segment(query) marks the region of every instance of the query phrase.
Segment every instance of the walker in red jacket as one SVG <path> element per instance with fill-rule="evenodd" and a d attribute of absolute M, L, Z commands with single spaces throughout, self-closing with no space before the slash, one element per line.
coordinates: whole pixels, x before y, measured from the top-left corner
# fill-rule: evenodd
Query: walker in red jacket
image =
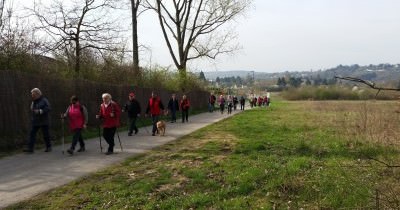
<path fill-rule="evenodd" d="M 181 100 L 180 103 L 180 108 L 182 112 L 182 123 L 186 122 L 185 121 L 185 119 L 187 123 L 188 121 L 188 113 L 190 106 L 190 102 L 186 95 L 183 95 Z"/>
<path fill-rule="evenodd" d="M 161 100 L 153 90 L 151 98 L 149 99 L 146 111 L 146 115 L 150 114 L 152 119 L 153 128 L 152 129 L 152 136 L 155 136 L 155 132 L 157 131 L 157 127 L 156 124 L 159 120 L 159 116 L 163 113 L 164 109 L 164 106 Z"/>
<path fill-rule="evenodd" d="M 99 114 L 95 117 L 102 120 L 103 134 L 103 136 L 106 141 L 109 145 L 108 150 L 106 154 L 107 155 L 113 154 L 113 149 L 115 144 L 114 142 L 114 138 L 116 131 L 117 128 L 120 124 L 121 107 L 115 102 L 111 100 L 112 98 L 110 94 L 106 93 L 105 92 L 102 96 L 103 102 L 100 107 Z M 121 148 L 122 150 L 122 145 Z"/>

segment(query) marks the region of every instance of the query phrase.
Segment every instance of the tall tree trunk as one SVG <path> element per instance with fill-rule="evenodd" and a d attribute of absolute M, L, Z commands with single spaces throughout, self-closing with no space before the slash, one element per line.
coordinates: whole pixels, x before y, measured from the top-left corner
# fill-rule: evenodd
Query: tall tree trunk
<path fill-rule="evenodd" d="M 5 0 L 0 0 L 0 28 L 2 25 L 2 17 L 4 8 Z"/>
<path fill-rule="evenodd" d="M 184 64 L 179 65 L 178 71 L 179 73 L 179 85 L 182 92 L 183 92 L 184 94 L 187 89 L 187 75 L 186 62 L 182 63 Z"/>
<path fill-rule="evenodd" d="M 135 0 L 131 0 L 132 14 L 132 39 L 133 47 L 132 45 L 133 53 L 133 71 L 136 78 L 140 77 L 139 59 L 139 55 L 138 36 L 138 27 L 137 20 L 138 4 L 135 4 Z"/>
<path fill-rule="evenodd" d="M 79 39 L 78 37 L 76 41 L 75 58 L 75 75 L 73 75 L 77 78 L 79 78 L 80 66 L 81 56 L 80 58 L 81 51 L 80 46 Z"/>

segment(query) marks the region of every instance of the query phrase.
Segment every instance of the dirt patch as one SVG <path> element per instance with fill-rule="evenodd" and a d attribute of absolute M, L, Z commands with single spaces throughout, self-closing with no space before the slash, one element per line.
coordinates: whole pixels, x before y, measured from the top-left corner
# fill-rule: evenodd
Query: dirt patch
<path fill-rule="evenodd" d="M 224 144 L 224 148 L 233 148 L 237 143 L 237 137 L 229 133 L 225 132 L 218 131 L 216 132 L 212 132 L 208 133 L 204 136 L 202 138 L 194 139 L 194 141 L 191 141 L 190 147 L 194 149 L 199 149 L 203 147 L 208 143 L 213 142 L 220 142 Z"/>
<path fill-rule="evenodd" d="M 171 191 L 182 188 L 187 183 L 189 182 L 189 179 L 186 177 L 180 174 L 179 174 L 175 171 L 173 175 L 174 183 L 170 183 L 163 185 L 160 186 L 154 191 L 158 192 L 162 192 Z"/>

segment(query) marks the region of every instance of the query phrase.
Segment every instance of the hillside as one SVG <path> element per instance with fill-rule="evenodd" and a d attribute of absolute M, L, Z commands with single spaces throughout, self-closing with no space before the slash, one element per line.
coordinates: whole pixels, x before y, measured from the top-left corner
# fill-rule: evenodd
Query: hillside
<path fill-rule="evenodd" d="M 249 71 L 245 70 L 225 71 L 204 72 L 205 76 L 208 80 L 214 80 L 218 77 L 222 78 L 227 77 L 231 77 L 252 78 L 253 76 L 257 80 L 275 80 L 280 77 L 291 77 L 314 78 L 319 77 L 322 79 L 329 79 L 335 76 L 352 77 L 360 78 L 366 80 L 370 80 L 376 82 L 384 83 L 392 81 L 398 81 L 400 78 L 400 64 L 385 64 L 362 66 L 356 65 L 346 66 L 340 65 L 334 68 L 329 69 L 325 70 L 309 71 L 290 71 L 273 73 L 261 72 Z"/>

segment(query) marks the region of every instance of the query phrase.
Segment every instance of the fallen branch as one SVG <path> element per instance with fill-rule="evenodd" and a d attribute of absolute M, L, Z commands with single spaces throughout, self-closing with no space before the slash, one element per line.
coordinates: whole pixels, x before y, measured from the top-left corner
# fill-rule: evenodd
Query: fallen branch
<path fill-rule="evenodd" d="M 371 160 L 373 160 L 382 164 L 389 168 L 395 168 L 400 167 L 400 165 L 390 165 L 382 161 L 368 156 L 367 158 Z"/>

